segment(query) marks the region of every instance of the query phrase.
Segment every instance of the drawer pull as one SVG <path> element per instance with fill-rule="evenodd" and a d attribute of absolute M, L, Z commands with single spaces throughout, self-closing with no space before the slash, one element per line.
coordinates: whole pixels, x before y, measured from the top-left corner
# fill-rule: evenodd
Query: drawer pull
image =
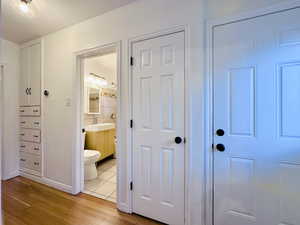
<path fill-rule="evenodd" d="M 41 123 L 37 122 L 34 122 L 35 125 L 39 125 Z"/>
<path fill-rule="evenodd" d="M 34 114 L 35 113 L 39 112 L 39 110 L 33 110 Z"/>
<path fill-rule="evenodd" d="M 33 135 L 33 137 L 38 138 L 40 137 L 37 135 Z"/>
<path fill-rule="evenodd" d="M 20 110 L 21 113 L 22 111 L 22 113 L 26 111 L 24 110 Z"/>
<path fill-rule="evenodd" d="M 21 124 L 26 124 L 26 121 L 21 121 Z"/>
<path fill-rule="evenodd" d="M 21 158 L 20 161 L 25 162 L 26 162 L 26 159 Z"/>
<path fill-rule="evenodd" d="M 41 150 L 39 148 L 35 147 L 34 150 L 39 151 L 37 150 Z"/>
<path fill-rule="evenodd" d="M 22 145 L 19 147 L 24 148 L 26 147 L 26 145 Z"/>
<path fill-rule="evenodd" d="M 34 165 L 38 166 L 40 164 L 38 162 L 34 162 Z"/>
<path fill-rule="evenodd" d="M 26 134 L 22 133 L 19 135 L 23 136 Z"/>

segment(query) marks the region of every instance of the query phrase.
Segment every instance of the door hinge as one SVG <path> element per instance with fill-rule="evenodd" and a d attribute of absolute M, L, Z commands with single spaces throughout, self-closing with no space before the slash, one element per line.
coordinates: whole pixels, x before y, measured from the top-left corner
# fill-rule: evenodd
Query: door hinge
<path fill-rule="evenodd" d="M 134 58 L 132 57 L 130 57 L 130 65 L 133 66 L 134 64 Z"/>
<path fill-rule="evenodd" d="M 214 148 L 214 144 L 212 144 L 212 150 Z"/>
<path fill-rule="evenodd" d="M 133 120 L 131 118 L 130 123 L 130 128 L 133 128 Z"/>
<path fill-rule="evenodd" d="M 133 188 L 133 182 L 130 182 L 130 189 L 132 192 Z"/>

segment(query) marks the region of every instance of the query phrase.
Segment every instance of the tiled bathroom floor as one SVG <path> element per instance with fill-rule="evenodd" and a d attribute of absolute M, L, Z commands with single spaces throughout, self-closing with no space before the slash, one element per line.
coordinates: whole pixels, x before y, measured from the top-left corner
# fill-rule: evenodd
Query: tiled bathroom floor
<path fill-rule="evenodd" d="M 108 159 L 101 162 L 100 162 L 97 168 L 98 172 L 98 177 L 94 180 L 89 181 L 85 181 L 84 190 L 85 188 L 85 193 L 93 195 L 100 198 L 114 202 L 116 202 L 116 159 Z"/>

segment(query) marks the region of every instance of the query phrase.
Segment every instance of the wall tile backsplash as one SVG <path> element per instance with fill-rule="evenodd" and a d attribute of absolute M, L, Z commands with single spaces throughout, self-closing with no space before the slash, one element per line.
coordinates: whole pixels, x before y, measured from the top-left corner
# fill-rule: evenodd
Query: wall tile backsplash
<path fill-rule="evenodd" d="M 85 114 L 84 117 L 84 124 L 85 126 L 99 123 L 115 123 L 116 121 L 117 100 L 116 95 L 116 90 L 110 89 L 102 89 L 101 100 L 101 113 L 99 114 Z"/>

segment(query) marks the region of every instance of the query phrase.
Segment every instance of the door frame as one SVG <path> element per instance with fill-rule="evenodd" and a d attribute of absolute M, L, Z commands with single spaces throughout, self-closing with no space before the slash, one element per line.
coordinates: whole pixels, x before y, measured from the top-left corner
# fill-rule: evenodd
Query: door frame
<path fill-rule="evenodd" d="M 184 130 L 185 134 L 185 173 L 184 184 L 185 188 L 184 199 L 184 217 L 185 225 L 190 224 L 189 203 L 189 199 L 193 197 L 192 193 L 189 193 L 190 173 L 190 155 L 191 151 L 190 146 L 191 146 L 190 133 L 190 107 L 189 84 L 189 61 L 190 63 L 189 55 L 189 28 L 186 24 L 182 26 L 179 26 L 157 32 L 144 35 L 132 38 L 128 40 L 128 72 L 129 76 L 128 80 L 129 100 L 129 115 L 128 119 L 127 124 L 130 124 L 130 120 L 133 119 L 133 97 L 132 90 L 133 74 L 132 67 L 130 64 L 130 60 L 133 55 L 133 46 L 135 43 L 151 39 L 169 35 L 180 32 L 184 32 L 184 49 L 185 53 L 184 72 L 184 102 L 184 118 L 185 126 Z M 127 148 L 128 148 L 127 168 L 128 172 L 127 183 L 128 191 L 129 209 L 129 213 L 133 213 L 133 193 L 130 189 L 130 184 L 133 180 L 133 130 L 128 125 L 128 133 L 129 139 Z"/>
<path fill-rule="evenodd" d="M 4 83 L 4 78 L 5 72 L 7 65 L 6 63 L 0 62 L 0 181 L 2 180 L 3 176 L 2 172 L 3 170 L 2 168 L 3 164 L 2 160 L 4 159 L 3 156 L 3 128 L 4 114 L 3 110 L 4 102 L 4 89 L 3 91 Z M 1 186 L 0 188 L 0 197 L 1 195 Z M 1 207 L 1 202 L 0 205 Z"/>
<path fill-rule="evenodd" d="M 84 187 L 84 153 L 82 150 L 82 129 L 84 125 L 84 77 L 82 73 L 83 69 L 82 64 L 82 60 L 102 52 L 113 48 L 116 50 L 117 58 L 117 95 L 116 130 L 116 134 L 118 141 L 116 145 L 117 165 L 117 193 L 119 196 L 119 190 L 118 188 L 121 181 L 121 174 L 119 170 L 121 164 L 120 160 L 125 160 L 118 157 L 121 156 L 119 149 L 122 149 L 123 143 L 121 137 L 120 139 L 122 125 L 120 120 L 121 110 L 121 99 L 120 97 L 122 85 L 121 82 L 121 41 L 111 43 L 107 44 L 98 46 L 93 48 L 85 49 L 74 53 L 74 59 L 76 74 L 75 82 L 76 84 L 76 90 L 81 90 L 76 92 L 76 97 L 77 101 L 76 108 L 76 139 L 74 142 L 75 144 L 72 156 L 72 194 L 77 194 L 83 191 Z M 117 198 L 117 204 L 119 204 L 119 198 Z"/>
<path fill-rule="evenodd" d="M 205 177 L 206 182 L 205 187 L 205 200 L 203 206 L 205 210 L 205 225 L 214 225 L 214 208 L 213 204 L 214 198 L 214 170 L 213 172 L 214 164 L 214 149 L 213 151 L 214 126 L 213 122 L 214 116 L 214 111 L 213 106 L 214 102 L 213 95 L 213 83 L 214 85 L 213 76 L 213 47 L 214 29 L 215 27 L 243 21 L 282 12 L 296 8 L 300 8 L 300 0 L 290 0 L 284 3 L 274 4 L 273 6 L 247 12 L 243 13 L 236 14 L 232 16 L 214 20 L 208 20 L 206 23 L 206 62 L 205 85 L 205 152 L 204 150 L 205 158 Z"/>

